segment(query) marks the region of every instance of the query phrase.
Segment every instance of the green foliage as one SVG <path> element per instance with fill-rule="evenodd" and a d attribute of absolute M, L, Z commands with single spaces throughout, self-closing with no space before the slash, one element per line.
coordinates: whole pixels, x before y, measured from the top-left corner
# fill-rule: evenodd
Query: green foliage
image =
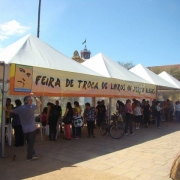
<path fill-rule="evenodd" d="M 129 70 L 130 69 L 134 67 L 135 66 L 133 62 L 129 61 L 130 62 L 117 62 L 124 67 Z"/>

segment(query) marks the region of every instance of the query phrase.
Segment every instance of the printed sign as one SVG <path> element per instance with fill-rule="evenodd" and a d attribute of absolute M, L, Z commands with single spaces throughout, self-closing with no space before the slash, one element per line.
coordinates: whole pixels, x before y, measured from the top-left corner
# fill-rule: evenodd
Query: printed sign
<path fill-rule="evenodd" d="M 62 96 L 77 97 L 75 96 L 82 97 L 108 97 L 131 98 L 143 98 L 156 99 L 156 87 L 157 86 L 143 83 L 133 82 L 124 81 L 116 79 L 103 77 L 99 76 L 95 76 L 84 74 L 69 72 L 57 70 L 47 69 L 43 68 L 18 65 L 13 64 L 11 67 L 10 90 L 10 94 L 26 94 L 30 92 L 33 92 L 41 96 Z"/>

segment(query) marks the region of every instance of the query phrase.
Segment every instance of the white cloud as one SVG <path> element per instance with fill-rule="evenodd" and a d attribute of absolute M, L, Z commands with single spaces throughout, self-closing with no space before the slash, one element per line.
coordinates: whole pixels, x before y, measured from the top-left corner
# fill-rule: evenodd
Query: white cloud
<path fill-rule="evenodd" d="M 0 24 L 0 40 L 4 40 L 9 38 L 9 36 L 17 35 L 21 35 L 25 33 L 26 31 L 30 29 L 30 27 L 24 26 L 23 26 L 18 22 L 16 20 L 12 20 L 12 21 L 7 22 L 3 24 Z"/>

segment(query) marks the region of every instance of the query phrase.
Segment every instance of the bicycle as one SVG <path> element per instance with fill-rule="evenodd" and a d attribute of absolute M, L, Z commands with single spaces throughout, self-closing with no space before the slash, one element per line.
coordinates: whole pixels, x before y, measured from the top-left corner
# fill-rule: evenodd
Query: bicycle
<path fill-rule="evenodd" d="M 124 133 L 124 128 L 122 122 L 117 119 L 119 119 L 117 115 L 116 117 L 115 113 L 112 117 L 112 120 L 110 120 L 106 119 L 105 121 L 101 123 L 100 128 L 100 132 L 104 137 L 107 133 L 110 134 L 111 137 L 115 139 L 121 139 L 119 138 L 123 137 Z"/>

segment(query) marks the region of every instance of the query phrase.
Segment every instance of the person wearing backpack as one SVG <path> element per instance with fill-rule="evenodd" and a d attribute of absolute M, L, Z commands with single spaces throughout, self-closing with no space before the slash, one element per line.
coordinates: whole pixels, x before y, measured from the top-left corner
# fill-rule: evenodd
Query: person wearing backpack
<path fill-rule="evenodd" d="M 50 132 L 49 135 L 49 139 L 50 141 L 53 140 L 55 141 L 56 139 L 57 128 L 57 124 L 58 120 L 61 115 L 62 111 L 60 106 L 59 106 L 57 102 L 55 105 L 52 103 L 48 103 L 48 111 L 47 115 Z M 52 135 L 53 133 L 53 137 L 52 139 Z"/>

